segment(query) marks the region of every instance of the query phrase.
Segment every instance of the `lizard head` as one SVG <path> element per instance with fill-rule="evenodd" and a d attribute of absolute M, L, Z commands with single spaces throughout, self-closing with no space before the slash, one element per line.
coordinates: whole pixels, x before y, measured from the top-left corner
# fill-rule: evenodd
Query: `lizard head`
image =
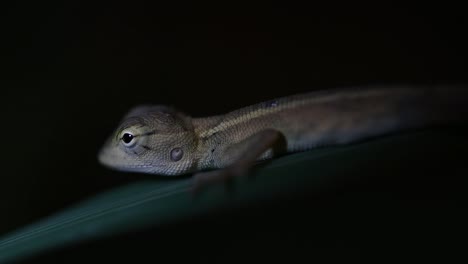
<path fill-rule="evenodd" d="M 196 145 L 196 138 L 190 117 L 174 109 L 163 106 L 140 106 L 131 110 L 124 118 L 119 126 L 106 142 L 99 153 L 98 158 L 101 164 L 111 168 L 123 171 L 147 173 L 165 175 L 177 175 L 190 172 L 196 164 L 196 160 L 194 156 Z"/>

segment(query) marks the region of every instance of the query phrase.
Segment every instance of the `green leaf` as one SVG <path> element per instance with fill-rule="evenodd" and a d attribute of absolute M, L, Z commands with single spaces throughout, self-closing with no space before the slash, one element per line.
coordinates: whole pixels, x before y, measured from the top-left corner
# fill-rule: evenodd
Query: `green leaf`
<path fill-rule="evenodd" d="M 196 198 L 192 197 L 189 191 L 191 184 L 191 177 L 175 178 L 171 180 L 145 180 L 107 191 L 29 226 L 16 231 L 0 239 L 0 262 L 22 259 L 40 252 L 70 244 L 119 233 L 135 231 L 151 226 L 161 226 L 187 217 L 209 213 L 218 209 L 244 205 L 250 202 L 287 196 L 292 193 L 311 192 L 318 192 L 352 175 L 348 180 L 359 180 L 359 169 L 377 160 L 390 162 L 394 165 L 413 155 L 412 150 L 420 151 L 429 145 L 440 144 L 454 148 L 466 148 L 467 144 L 466 134 L 455 128 L 450 129 L 446 128 L 404 133 L 341 147 L 328 147 L 282 157 L 257 167 L 251 176 L 236 179 L 232 191 L 227 191 L 222 185 L 214 186 Z"/>

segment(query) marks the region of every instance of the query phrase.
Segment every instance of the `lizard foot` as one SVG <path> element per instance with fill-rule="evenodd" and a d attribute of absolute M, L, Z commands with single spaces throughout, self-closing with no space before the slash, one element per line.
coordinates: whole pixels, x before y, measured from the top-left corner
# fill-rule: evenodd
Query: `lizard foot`
<path fill-rule="evenodd" d="M 196 173 L 193 177 L 194 177 L 194 182 L 192 188 L 192 194 L 196 195 L 197 194 L 207 187 L 211 185 L 217 184 L 224 183 L 226 189 L 230 189 L 232 185 L 232 180 L 235 178 L 246 174 L 248 172 L 241 166 L 233 166 L 227 168 L 218 170 L 203 172 Z"/>

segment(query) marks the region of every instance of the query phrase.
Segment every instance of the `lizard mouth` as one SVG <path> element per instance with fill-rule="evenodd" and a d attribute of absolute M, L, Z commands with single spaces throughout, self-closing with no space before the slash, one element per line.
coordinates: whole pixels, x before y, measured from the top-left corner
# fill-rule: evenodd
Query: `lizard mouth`
<path fill-rule="evenodd" d="M 105 166 L 110 168 L 117 169 L 128 167 L 133 167 L 133 164 L 132 164 L 126 160 L 112 152 L 112 151 L 105 148 L 104 148 L 99 152 L 98 157 L 99 163 Z"/>
<path fill-rule="evenodd" d="M 130 161 L 126 159 L 114 154 L 110 151 L 104 148 L 99 152 L 98 156 L 98 160 L 100 164 L 108 168 L 120 171 L 134 172 L 147 173 L 154 173 L 155 170 L 163 169 L 165 167 L 161 165 L 147 164 L 143 164 L 135 163 L 135 161 Z"/>

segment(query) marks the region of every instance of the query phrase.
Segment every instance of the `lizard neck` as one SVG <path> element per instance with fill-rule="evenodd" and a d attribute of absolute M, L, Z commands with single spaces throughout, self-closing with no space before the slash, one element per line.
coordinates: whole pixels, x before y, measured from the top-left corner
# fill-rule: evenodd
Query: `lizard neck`
<path fill-rule="evenodd" d="M 197 170 L 209 169 L 214 167 L 212 154 L 212 150 L 215 146 L 216 142 L 213 141 L 213 138 L 209 138 L 202 136 L 215 127 L 224 119 L 224 115 L 219 115 L 217 116 L 206 117 L 200 118 L 193 118 L 192 120 L 195 136 L 197 139 L 198 144 L 197 145 Z"/>
<path fill-rule="evenodd" d="M 199 137 L 200 137 L 205 133 L 214 127 L 223 119 L 223 115 L 219 115 L 217 116 L 206 117 L 200 118 L 194 118 L 193 117 L 192 122 L 194 129 L 195 134 Z"/>

